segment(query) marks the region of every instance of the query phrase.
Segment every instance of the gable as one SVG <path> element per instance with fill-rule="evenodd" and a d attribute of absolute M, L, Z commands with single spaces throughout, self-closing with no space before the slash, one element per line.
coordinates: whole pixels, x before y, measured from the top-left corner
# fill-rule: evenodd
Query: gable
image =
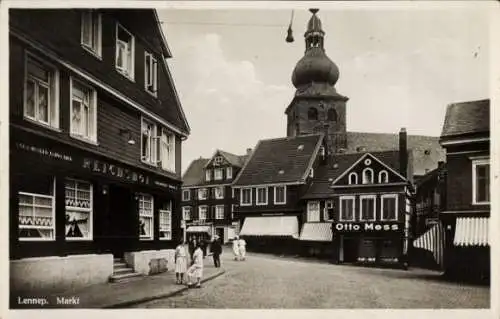
<path fill-rule="evenodd" d="M 371 172 L 375 184 L 379 184 L 379 177 L 381 172 L 386 172 L 388 177 L 388 183 L 394 183 L 405 182 L 406 180 L 398 171 L 397 165 L 399 167 L 398 158 L 398 152 L 393 152 L 392 156 L 385 156 L 387 161 L 385 162 L 370 153 L 365 153 L 353 164 L 332 182 L 332 185 L 349 185 L 349 176 L 353 174 L 357 175 L 357 184 L 362 184 L 363 179 L 363 175 L 365 171 Z"/>
<path fill-rule="evenodd" d="M 226 157 L 222 155 L 220 151 L 216 151 L 216 152 L 212 157 L 208 163 L 206 164 L 205 168 L 209 169 L 216 168 L 220 168 L 224 167 L 231 166 L 231 164 L 227 159 Z"/>

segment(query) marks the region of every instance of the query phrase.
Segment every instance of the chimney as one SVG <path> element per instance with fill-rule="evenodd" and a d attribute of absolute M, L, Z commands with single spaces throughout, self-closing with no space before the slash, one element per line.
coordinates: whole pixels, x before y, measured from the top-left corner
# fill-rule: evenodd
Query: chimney
<path fill-rule="evenodd" d="M 251 154 L 252 150 L 252 148 L 247 148 L 246 150 L 246 154 L 249 155 Z"/>
<path fill-rule="evenodd" d="M 406 128 L 401 128 L 400 132 L 399 133 L 399 154 L 400 174 L 406 178 L 409 176 L 407 176 L 408 166 L 408 154 L 407 139 L 407 135 Z"/>

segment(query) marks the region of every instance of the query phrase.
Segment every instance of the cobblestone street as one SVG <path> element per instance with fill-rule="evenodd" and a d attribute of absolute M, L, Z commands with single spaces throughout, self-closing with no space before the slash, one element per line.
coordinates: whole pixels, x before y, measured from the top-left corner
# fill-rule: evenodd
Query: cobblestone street
<path fill-rule="evenodd" d="M 413 269 L 408 271 L 388 269 L 367 268 L 350 266 L 332 265 L 328 263 L 250 253 L 245 262 L 232 261 L 230 252 L 226 250 L 222 259 L 222 267 L 226 269 L 226 273 L 220 277 L 205 283 L 202 289 L 192 289 L 176 296 L 135 305 L 136 308 L 312 308 L 489 308 L 490 291 L 489 287 L 473 286 L 464 286 L 457 283 L 442 281 L 435 272 Z M 208 256 L 204 263 L 211 266 L 212 260 Z"/>

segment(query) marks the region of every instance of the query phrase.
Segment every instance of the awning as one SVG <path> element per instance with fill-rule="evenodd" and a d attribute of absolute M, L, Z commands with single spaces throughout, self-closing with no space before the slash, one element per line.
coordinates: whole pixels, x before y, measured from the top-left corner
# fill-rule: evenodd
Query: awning
<path fill-rule="evenodd" d="M 189 226 L 186 231 L 186 232 L 191 233 L 210 233 L 210 227 L 208 226 Z"/>
<path fill-rule="evenodd" d="M 488 226 L 489 227 L 489 217 L 460 217 L 456 219 L 456 226 L 454 240 L 454 245 L 459 246 L 489 246 Z"/>
<path fill-rule="evenodd" d="M 313 241 L 332 242 L 332 223 L 321 223 L 305 223 L 303 226 L 302 231 L 300 235 L 300 240 L 309 241 Z"/>
<path fill-rule="evenodd" d="M 298 230 L 298 220 L 296 216 L 269 216 L 267 217 L 249 217 L 245 218 L 243 226 L 239 235 L 246 236 L 291 236 L 298 239 L 299 228 Z"/>
<path fill-rule="evenodd" d="M 440 222 L 431 228 L 412 243 L 415 248 L 419 248 L 427 250 L 433 253 L 436 263 L 441 266 L 443 265 L 444 238 L 444 230 Z"/>

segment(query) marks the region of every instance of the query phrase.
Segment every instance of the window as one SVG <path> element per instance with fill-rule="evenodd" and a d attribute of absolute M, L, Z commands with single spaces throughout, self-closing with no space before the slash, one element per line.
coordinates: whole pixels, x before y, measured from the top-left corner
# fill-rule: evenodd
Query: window
<path fill-rule="evenodd" d="M 349 175 L 349 182 L 350 186 L 352 184 L 358 184 L 358 177 L 357 173 L 353 172 L 352 171 Z"/>
<path fill-rule="evenodd" d="M 375 195 L 364 195 L 360 196 L 360 220 L 368 221 L 372 221 L 376 220 L 375 209 L 375 199 L 376 199 Z"/>
<path fill-rule="evenodd" d="M 206 200 L 208 196 L 208 190 L 205 188 L 200 188 L 198 191 L 198 199 L 201 200 Z"/>
<path fill-rule="evenodd" d="M 307 221 L 310 222 L 319 222 L 320 220 L 320 202 L 318 201 L 308 201 L 307 206 Z"/>
<path fill-rule="evenodd" d="M 86 10 L 82 12 L 81 31 L 81 43 L 83 47 L 98 57 L 101 57 L 101 47 L 102 29 L 102 25 L 101 14 L 100 14 L 93 10 Z"/>
<path fill-rule="evenodd" d="M 387 171 L 383 170 L 379 172 L 379 176 L 378 177 L 379 183 L 388 183 L 388 175 Z"/>
<path fill-rule="evenodd" d="M 163 128 L 161 129 L 160 144 L 160 151 L 159 158 L 161 161 L 161 165 L 162 169 L 173 172 L 175 172 L 175 135 L 167 131 L 167 130 Z"/>
<path fill-rule="evenodd" d="M 139 208 L 140 235 L 140 239 L 153 240 L 153 228 L 154 230 L 153 223 L 154 223 L 153 216 L 153 196 L 146 194 L 138 194 Z"/>
<path fill-rule="evenodd" d="M 355 219 L 354 213 L 355 211 L 355 197 L 353 196 L 343 196 L 345 197 L 340 197 L 340 221 L 354 221 Z"/>
<path fill-rule="evenodd" d="M 325 200 L 324 216 L 325 217 L 323 217 L 325 221 L 333 221 L 334 217 L 334 204 L 332 200 L 327 200 L 326 202 Z"/>
<path fill-rule="evenodd" d="M 200 206 L 199 209 L 199 220 L 202 220 L 203 221 L 207 219 L 208 207 L 206 206 Z"/>
<path fill-rule="evenodd" d="M 52 179 L 44 188 L 43 193 L 37 193 L 19 192 L 19 240 L 55 240 L 55 180 Z"/>
<path fill-rule="evenodd" d="M 191 192 L 188 188 L 187 190 L 183 190 L 182 195 L 183 193 L 182 199 L 183 197 L 183 201 L 189 201 L 190 199 Z"/>
<path fill-rule="evenodd" d="M 240 202 L 241 206 L 248 206 L 252 204 L 252 189 L 250 188 L 243 188 L 239 190 L 241 191 L 240 198 Z"/>
<path fill-rule="evenodd" d="M 159 234 L 160 240 L 171 240 L 172 238 L 172 201 L 167 201 L 169 202 L 165 203 L 163 208 L 159 210 Z"/>
<path fill-rule="evenodd" d="M 286 186 L 275 186 L 274 189 L 274 204 L 286 204 Z"/>
<path fill-rule="evenodd" d="M 223 178 L 223 172 L 221 168 L 217 168 L 215 169 L 214 170 L 214 180 L 222 180 Z"/>
<path fill-rule="evenodd" d="M 145 52 L 145 90 L 150 93 L 156 96 L 157 92 L 157 85 L 158 81 L 157 70 L 157 61 L 151 53 L 147 52 Z"/>
<path fill-rule="evenodd" d="M 370 168 L 365 168 L 363 171 L 363 184 L 372 184 L 374 183 L 373 176 L 373 170 Z"/>
<path fill-rule="evenodd" d="M 117 23 L 116 30 L 116 69 L 122 74 L 132 80 L 134 79 L 134 51 L 135 41 L 133 36 L 126 30 L 121 26 Z"/>
<path fill-rule="evenodd" d="M 55 128 L 59 128 L 59 86 L 58 88 L 59 75 L 58 71 L 52 66 L 29 54 L 26 54 L 26 69 L 25 80 L 24 116 L 29 119 Z"/>
<path fill-rule="evenodd" d="M 480 160 L 473 160 L 473 204 L 490 204 L 490 166 L 489 159 L 484 159 Z"/>
<path fill-rule="evenodd" d="M 156 126 L 152 122 L 145 120 L 147 119 L 142 118 L 142 122 L 141 125 L 142 129 L 141 146 L 141 160 L 149 164 L 156 165 L 156 159 L 157 155 L 156 150 Z"/>
<path fill-rule="evenodd" d="M 224 187 L 222 186 L 220 187 L 215 187 L 214 190 L 215 199 L 223 199 L 224 197 Z"/>
<path fill-rule="evenodd" d="M 209 169 L 208 168 L 205 172 L 205 177 L 206 181 L 210 181 L 211 179 L 211 170 Z"/>
<path fill-rule="evenodd" d="M 183 220 L 187 221 L 191 220 L 192 216 L 192 208 L 188 206 L 184 206 L 183 208 L 182 206 L 182 216 Z"/>
<path fill-rule="evenodd" d="M 80 83 L 72 78 L 71 79 L 71 110 L 70 114 L 71 118 L 70 125 L 70 132 L 73 137 L 81 138 L 89 141 L 96 142 L 97 138 L 97 94 L 95 90 Z"/>
<path fill-rule="evenodd" d="M 218 156 L 214 158 L 214 165 L 221 165 L 223 161 L 223 160 L 222 156 Z"/>
<path fill-rule="evenodd" d="M 226 170 L 226 179 L 231 179 L 233 174 L 233 172 L 232 167 L 227 167 Z"/>
<path fill-rule="evenodd" d="M 222 205 L 217 205 L 216 208 L 215 218 L 221 220 L 219 219 L 224 219 L 224 206 Z"/>
<path fill-rule="evenodd" d="M 381 196 L 381 220 L 390 221 L 394 221 L 398 219 L 398 195 L 396 194 L 385 194 Z"/>
<path fill-rule="evenodd" d="M 268 202 L 267 197 L 268 193 L 268 189 L 265 187 L 258 187 L 256 190 L 257 199 L 256 201 L 257 205 L 267 205 Z"/>
<path fill-rule="evenodd" d="M 92 184 L 88 182 L 68 179 L 65 184 L 65 235 L 68 240 L 79 239 L 92 240 L 92 221 L 93 203 Z"/>
<path fill-rule="evenodd" d="M 313 108 L 309 108 L 308 113 L 308 119 L 311 120 L 317 120 L 318 118 L 318 113 L 317 109 Z"/>
<path fill-rule="evenodd" d="M 337 121 L 337 115 L 336 111 L 332 108 L 330 109 L 329 109 L 327 113 L 327 117 L 328 121 L 332 121 L 335 122 Z"/>

